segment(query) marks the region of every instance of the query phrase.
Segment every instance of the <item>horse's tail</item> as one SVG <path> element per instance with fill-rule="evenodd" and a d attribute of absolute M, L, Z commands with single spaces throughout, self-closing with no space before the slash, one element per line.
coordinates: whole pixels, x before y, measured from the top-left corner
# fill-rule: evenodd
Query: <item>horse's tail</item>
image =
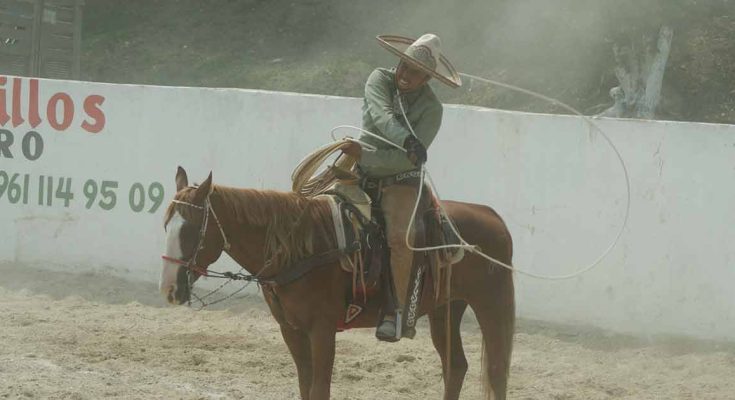
<path fill-rule="evenodd" d="M 493 336 L 496 340 L 500 339 L 502 343 L 486 343 L 489 335 L 483 334 L 481 349 L 481 374 L 482 388 L 485 400 L 505 400 L 505 396 L 507 391 L 507 380 L 509 376 L 510 368 L 510 362 L 512 353 L 514 328 L 514 318 L 494 328 L 498 330 L 498 334 Z M 490 346 L 496 346 L 496 349 L 503 354 L 490 354 L 488 351 Z"/>
<path fill-rule="evenodd" d="M 509 375 L 515 328 L 515 306 L 513 272 L 497 265 L 492 272 L 494 283 L 493 288 L 495 292 L 489 309 L 490 324 L 485 323 L 485 329 L 482 329 L 483 336 L 481 350 L 481 359 L 482 369 L 481 376 L 485 398 L 489 400 L 506 400 L 507 384 Z M 499 214 L 488 207 L 502 226 L 501 242 L 499 254 L 504 254 L 498 259 L 512 266 L 513 244 L 510 232 Z"/>

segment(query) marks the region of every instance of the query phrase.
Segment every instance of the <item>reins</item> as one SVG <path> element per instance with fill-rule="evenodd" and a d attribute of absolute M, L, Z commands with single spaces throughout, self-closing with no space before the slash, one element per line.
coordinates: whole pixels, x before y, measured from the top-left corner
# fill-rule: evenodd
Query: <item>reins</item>
<path fill-rule="evenodd" d="M 188 206 L 204 212 L 202 225 L 199 235 L 199 241 L 193 256 L 187 260 L 174 258 L 166 255 L 162 255 L 163 259 L 181 266 L 187 270 L 190 295 L 196 298 L 202 305 L 199 310 L 211 305 L 227 300 L 243 290 L 253 282 L 269 288 L 288 284 L 299 279 L 316 268 L 338 260 L 347 255 L 360 251 L 360 242 L 355 242 L 349 244 L 343 248 L 332 249 L 307 257 L 296 262 L 272 276 L 267 278 L 259 277 L 262 273 L 272 266 L 272 260 L 268 260 L 264 263 L 264 267 L 255 275 L 228 271 L 222 272 L 214 271 L 198 266 L 196 261 L 199 252 L 205 248 L 204 244 L 210 213 L 213 217 L 224 242 L 223 251 L 228 252 L 231 247 L 223 228 L 212 206 L 208 195 L 203 206 L 179 200 L 172 200 L 172 203 Z M 201 298 L 193 292 L 194 281 L 191 273 L 206 277 L 226 279 L 228 280 Z M 236 291 L 225 297 L 209 303 L 204 303 L 205 299 L 221 290 L 232 281 L 246 281 L 244 285 Z M 307 208 L 304 208 L 287 234 L 292 235 L 295 229 L 305 216 Z M 187 303 L 191 307 L 191 300 Z"/>
<path fill-rule="evenodd" d="M 269 282 L 259 279 L 260 273 L 267 269 L 268 265 L 255 275 L 244 274 L 239 272 L 235 273 L 228 271 L 222 272 L 212 271 L 197 265 L 197 257 L 200 251 L 205 248 L 204 243 L 209 220 L 209 215 L 211 214 L 217 226 L 223 241 L 223 251 L 228 252 L 231 247 L 226 235 L 217 215 L 212 206 L 209 195 L 208 195 L 203 206 L 198 205 L 188 202 L 172 199 L 172 203 L 184 205 L 199 210 L 203 212 L 203 219 L 202 226 L 199 233 L 199 241 L 194 252 L 193 256 L 186 260 L 174 258 L 166 255 L 161 256 L 164 260 L 181 266 L 186 268 L 188 277 L 189 291 L 190 295 L 196 298 L 201 304 L 200 311 L 208 306 L 227 300 L 245 289 L 250 283 L 255 282 L 267 284 Z M 194 281 L 192 278 L 192 273 L 205 277 L 229 279 L 212 291 L 201 297 L 197 296 L 193 290 Z M 246 281 L 246 284 L 236 291 L 225 297 L 209 303 L 205 303 L 204 300 L 223 289 L 230 282 L 239 280 Z M 191 307 L 191 299 L 187 304 Z"/>

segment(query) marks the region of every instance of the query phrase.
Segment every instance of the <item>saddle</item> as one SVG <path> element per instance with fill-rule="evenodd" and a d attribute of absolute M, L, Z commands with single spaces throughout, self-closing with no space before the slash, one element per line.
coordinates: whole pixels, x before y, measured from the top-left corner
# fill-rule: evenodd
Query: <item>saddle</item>
<path fill-rule="evenodd" d="M 375 200 L 384 186 L 405 183 L 412 180 L 417 184 L 420 177 L 419 171 L 410 171 L 378 180 L 364 179 L 354 158 L 340 154 L 333 163 L 321 172 L 316 173 L 320 166 L 330 157 L 351 144 L 348 138 L 321 147 L 301 161 L 292 174 L 292 191 L 306 197 L 326 196 L 331 206 L 338 248 L 330 252 L 329 257 L 337 255 L 343 270 L 352 274 L 352 290 L 346 294 L 347 311 L 344 320 L 338 322 L 338 330 L 351 329 L 350 324 L 361 314 L 371 296 L 381 286 L 392 291 L 391 273 L 383 273 L 389 263 L 389 251 L 385 237 L 379 200 Z M 423 252 L 423 256 L 414 257 L 413 271 L 410 278 L 412 283 L 411 303 L 415 308 L 407 310 L 406 320 L 410 329 L 415 321 L 417 300 L 422 294 L 422 288 L 432 288 L 428 281 L 433 281 L 433 293 L 438 297 L 441 280 L 442 267 L 459 262 L 463 256 L 463 250 L 454 249 Z M 414 236 L 416 247 L 429 247 L 461 243 L 450 228 L 449 217 L 441 214 L 438 199 L 427 189 L 416 219 Z M 304 263 L 291 274 L 297 278 L 308 272 L 309 264 Z M 322 262 L 326 259 L 323 255 L 315 258 Z M 395 299 L 390 295 L 387 303 Z"/>
<path fill-rule="evenodd" d="M 350 325 L 364 310 L 370 297 L 383 285 L 383 294 L 392 288 L 391 274 L 387 270 L 390 264 L 389 250 L 386 242 L 382 214 L 379 206 L 372 205 L 379 202 L 376 193 L 381 187 L 393 184 L 418 183 L 418 176 L 412 171 L 378 180 L 363 180 L 359 183 L 352 181 L 337 181 L 324 195 L 332 196 L 333 214 L 338 245 L 345 246 L 351 243 L 359 243 L 359 250 L 352 255 L 344 257 L 341 263 L 342 268 L 352 275 L 352 291 L 346 295 L 347 310 L 344 320 L 337 325 L 340 330 L 350 329 Z M 439 292 L 438 286 L 441 267 L 457 263 L 463 256 L 463 250 L 452 249 L 422 252 L 423 257 L 414 257 L 414 265 L 411 280 L 413 284 L 411 303 L 405 317 L 406 328 L 412 329 L 415 323 L 417 307 L 421 297 L 431 289 L 436 296 Z M 424 190 L 424 198 L 420 203 L 415 228 L 415 247 L 430 247 L 448 244 L 458 244 L 460 241 L 449 227 L 448 217 L 442 215 L 437 198 L 428 190 Z M 387 294 L 382 304 L 390 303 L 395 300 Z"/>

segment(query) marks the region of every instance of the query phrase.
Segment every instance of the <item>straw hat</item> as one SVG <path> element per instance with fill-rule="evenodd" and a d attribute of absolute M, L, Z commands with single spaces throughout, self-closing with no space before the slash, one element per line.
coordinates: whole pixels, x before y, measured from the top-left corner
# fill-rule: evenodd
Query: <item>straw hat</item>
<path fill-rule="evenodd" d="M 410 38 L 394 35 L 380 35 L 376 37 L 380 45 L 410 64 L 415 67 L 429 74 L 444 83 L 454 88 L 460 87 L 462 83 L 458 73 L 448 59 L 441 54 L 441 43 L 439 37 L 433 34 L 424 34 L 420 38 L 415 40 Z"/>

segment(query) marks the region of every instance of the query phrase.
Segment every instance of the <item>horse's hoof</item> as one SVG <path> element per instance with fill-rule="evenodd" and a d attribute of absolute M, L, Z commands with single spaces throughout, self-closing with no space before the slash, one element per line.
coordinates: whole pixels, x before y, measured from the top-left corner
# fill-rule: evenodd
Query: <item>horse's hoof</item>
<path fill-rule="evenodd" d="M 415 327 L 407 327 L 406 329 L 405 327 L 402 333 L 402 338 L 412 339 L 414 338 L 416 334 L 416 330 Z"/>

